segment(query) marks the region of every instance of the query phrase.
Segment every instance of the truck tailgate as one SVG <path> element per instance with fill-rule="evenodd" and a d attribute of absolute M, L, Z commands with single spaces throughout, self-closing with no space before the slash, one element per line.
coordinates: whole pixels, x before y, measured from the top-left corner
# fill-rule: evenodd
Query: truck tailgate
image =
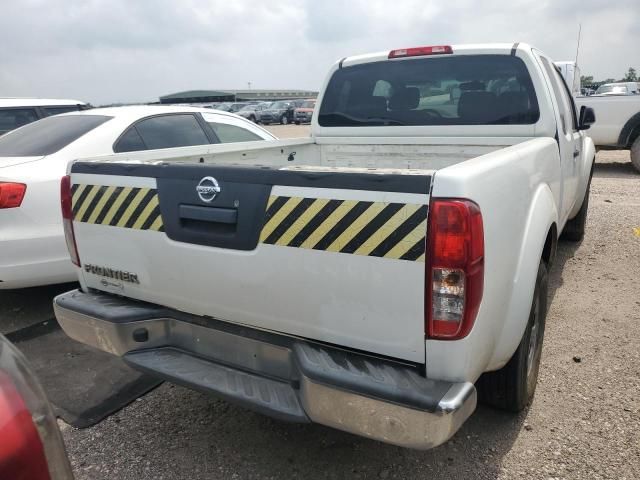
<path fill-rule="evenodd" d="M 195 314 L 424 364 L 424 273 L 426 222 L 432 172 L 340 169 L 286 169 L 208 165 L 131 164 L 78 162 L 72 168 L 74 227 L 85 286 L 178 309 Z"/>

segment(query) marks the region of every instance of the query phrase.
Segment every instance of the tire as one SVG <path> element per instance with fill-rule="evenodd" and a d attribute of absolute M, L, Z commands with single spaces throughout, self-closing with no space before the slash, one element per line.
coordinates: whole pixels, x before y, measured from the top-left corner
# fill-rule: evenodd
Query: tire
<path fill-rule="evenodd" d="M 640 173 L 640 134 L 635 140 L 631 147 L 631 150 L 630 154 L 632 163 L 636 170 Z"/>
<path fill-rule="evenodd" d="M 296 126 L 297 125 L 300 125 L 302 123 L 299 121 L 295 121 Z"/>
<path fill-rule="evenodd" d="M 256 118 L 254 115 L 250 115 L 249 118 L 249 120 L 255 123 L 257 123 Z"/>
<path fill-rule="evenodd" d="M 280 120 L 280 124 L 285 125 L 287 125 L 289 123 L 287 115 L 286 114 L 282 116 Z"/>
<path fill-rule="evenodd" d="M 591 177 L 589 181 L 583 202 L 580 209 L 575 217 L 567 222 L 560 237 L 563 240 L 574 242 L 578 242 L 583 240 L 586 228 L 586 223 L 589 200 Z"/>
<path fill-rule="evenodd" d="M 539 265 L 536 281 L 532 306 L 530 311 L 528 323 L 518 348 L 507 364 L 500 370 L 483 374 L 477 382 L 478 397 L 481 402 L 497 408 L 514 412 L 520 412 L 530 403 L 535 393 L 543 343 L 547 309 L 548 277 L 546 265 L 542 260 Z"/>

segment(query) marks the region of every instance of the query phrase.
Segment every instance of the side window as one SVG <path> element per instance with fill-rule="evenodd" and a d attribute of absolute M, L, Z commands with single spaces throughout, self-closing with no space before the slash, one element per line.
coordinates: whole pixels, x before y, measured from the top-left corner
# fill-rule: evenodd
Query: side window
<path fill-rule="evenodd" d="M 35 109 L 29 108 L 12 108 L 8 109 L 0 109 L 0 134 L 7 132 L 38 120 L 38 117 Z"/>
<path fill-rule="evenodd" d="M 131 126 L 119 139 L 114 147 L 114 152 L 117 153 L 137 151 L 145 150 L 147 149 L 135 126 Z"/>
<path fill-rule="evenodd" d="M 573 109 L 573 103 L 567 92 L 562 79 L 559 73 L 547 58 L 543 57 L 540 57 L 544 67 L 550 79 L 551 85 L 559 105 L 561 121 L 564 134 L 568 134 L 575 129 L 575 112 Z"/>
<path fill-rule="evenodd" d="M 209 144 L 210 142 L 193 114 L 178 114 L 176 115 L 168 115 L 153 117 L 140 121 L 135 125 L 137 132 L 148 149 L 158 149 Z"/>
<path fill-rule="evenodd" d="M 223 123 L 209 122 L 208 123 L 214 131 L 221 143 L 227 143 L 242 142 L 263 140 L 263 138 L 252 132 L 246 129 L 241 127 Z"/>
<path fill-rule="evenodd" d="M 41 107 L 48 116 L 77 111 L 79 110 L 79 107 L 74 105 L 69 105 L 71 106 L 61 106 L 45 107 Z"/>

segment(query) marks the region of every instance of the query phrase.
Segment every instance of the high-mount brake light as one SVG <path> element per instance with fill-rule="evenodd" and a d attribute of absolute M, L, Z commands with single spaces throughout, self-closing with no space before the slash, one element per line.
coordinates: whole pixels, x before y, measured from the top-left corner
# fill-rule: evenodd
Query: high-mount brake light
<path fill-rule="evenodd" d="M 430 204 L 427 246 L 425 308 L 425 333 L 429 339 L 456 340 L 465 337 L 471 331 L 482 299 L 484 274 L 484 239 L 482 215 L 478 206 L 469 200 L 457 199 L 434 199 Z"/>
<path fill-rule="evenodd" d="M 77 266 L 81 266 L 75 236 L 73 225 L 72 194 L 70 176 L 62 176 L 61 183 L 61 206 L 65 239 L 72 263 Z"/>
<path fill-rule="evenodd" d="M 16 208 L 20 206 L 23 200 L 27 188 L 25 184 L 9 182 L 0 182 L 0 209 Z"/>
<path fill-rule="evenodd" d="M 419 56 L 437 55 L 446 54 L 452 54 L 453 52 L 452 47 L 447 45 L 442 46 L 427 46 L 410 48 L 391 50 L 388 56 L 389 59 Z"/>

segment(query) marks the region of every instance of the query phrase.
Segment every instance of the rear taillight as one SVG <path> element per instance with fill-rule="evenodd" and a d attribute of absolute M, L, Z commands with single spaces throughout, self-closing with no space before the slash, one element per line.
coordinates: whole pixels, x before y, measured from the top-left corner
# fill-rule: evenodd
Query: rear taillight
<path fill-rule="evenodd" d="M 72 194 L 71 187 L 71 179 L 68 175 L 61 178 L 61 208 L 62 212 L 64 233 L 67 246 L 71 260 L 76 266 L 81 266 L 76 243 L 73 225 Z"/>
<path fill-rule="evenodd" d="M 25 480 L 69 480 L 73 477 L 57 422 L 50 405 L 41 387 L 27 364 L 23 355 L 0 334 L 0 479 Z"/>
<path fill-rule="evenodd" d="M 26 190 L 26 185 L 21 183 L 0 182 L 0 209 L 15 208 L 20 206 L 23 200 Z"/>
<path fill-rule="evenodd" d="M 440 46 L 427 46 L 410 48 L 391 50 L 388 56 L 389 59 L 398 58 L 433 55 L 449 54 L 453 54 L 452 46 L 447 46 L 442 45 Z"/>
<path fill-rule="evenodd" d="M 425 332 L 429 338 L 451 340 L 463 338 L 469 333 L 474 323 L 482 299 L 484 270 L 484 241 L 482 216 L 479 207 L 469 200 L 447 199 L 434 199 L 430 204 L 426 263 Z"/>

